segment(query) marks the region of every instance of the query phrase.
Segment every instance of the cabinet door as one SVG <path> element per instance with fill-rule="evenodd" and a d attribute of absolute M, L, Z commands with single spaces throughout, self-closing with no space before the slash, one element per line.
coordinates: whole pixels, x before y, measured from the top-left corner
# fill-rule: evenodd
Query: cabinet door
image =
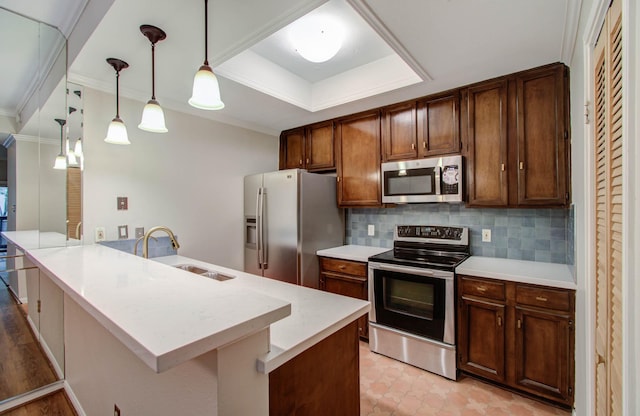
<path fill-rule="evenodd" d="M 508 206 L 507 149 L 507 80 L 487 83 L 468 88 L 466 92 L 467 121 L 466 119 L 467 136 L 468 188 L 469 206 Z"/>
<path fill-rule="evenodd" d="M 305 159 L 304 149 L 305 137 L 305 131 L 303 127 L 282 132 L 280 138 L 280 155 L 279 168 L 281 169 L 303 168 Z"/>
<path fill-rule="evenodd" d="M 518 388 L 556 400 L 562 401 L 568 404 L 573 404 L 573 369 L 572 365 L 573 359 L 572 327 L 573 323 L 569 315 L 549 313 L 537 310 L 532 310 L 516 307 L 516 355 L 515 359 L 516 377 L 515 383 Z"/>
<path fill-rule="evenodd" d="M 368 300 L 367 277 L 361 278 L 353 276 L 342 275 L 333 273 L 321 273 L 321 288 L 325 291 L 351 297 L 364 300 Z M 360 337 L 368 339 L 368 315 L 365 315 L 358 319 L 358 331 Z"/>
<path fill-rule="evenodd" d="M 567 185 L 568 175 L 567 147 L 568 133 L 565 123 L 565 66 L 559 65 L 552 68 L 530 71 L 518 76 L 516 80 L 517 90 L 517 130 L 518 164 L 513 168 L 518 170 L 518 206 L 555 205 L 564 205 L 568 203 Z"/>
<path fill-rule="evenodd" d="M 342 207 L 357 206 L 381 206 L 380 159 L 380 119 L 379 112 L 377 111 L 364 113 L 337 121 L 336 135 L 337 155 L 338 205 Z"/>
<path fill-rule="evenodd" d="M 459 115 L 459 92 L 454 92 L 420 101 L 418 104 L 418 123 L 417 127 L 419 154 L 420 157 L 426 157 L 438 155 L 456 153 L 460 152 Z"/>
<path fill-rule="evenodd" d="M 416 106 L 415 102 L 409 102 L 385 108 L 382 113 L 382 132 L 383 154 L 383 161 L 389 161 L 409 159 L 414 159 L 418 156 L 416 138 L 417 134 L 416 130 Z"/>
<path fill-rule="evenodd" d="M 306 130 L 306 157 L 305 166 L 308 171 L 322 171 L 335 169 L 334 144 L 334 129 L 332 121 L 310 125 Z"/>
<path fill-rule="evenodd" d="M 505 380 L 505 305 L 488 301 L 483 301 L 462 297 L 459 305 L 460 311 L 458 319 L 459 329 L 459 369 L 490 379 L 501 382 Z"/>

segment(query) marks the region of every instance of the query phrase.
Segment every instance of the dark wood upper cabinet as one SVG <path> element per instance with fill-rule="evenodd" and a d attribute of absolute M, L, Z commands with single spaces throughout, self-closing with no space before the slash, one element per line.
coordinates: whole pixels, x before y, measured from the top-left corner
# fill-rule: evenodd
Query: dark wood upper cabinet
<path fill-rule="evenodd" d="M 464 124 L 466 128 L 467 138 L 466 142 L 467 178 L 468 205 L 475 206 L 506 206 L 508 202 L 508 181 L 507 170 L 508 166 L 507 137 L 507 81 L 503 80 L 483 84 L 468 88 L 464 93 L 467 115 Z"/>
<path fill-rule="evenodd" d="M 567 183 L 567 149 L 568 135 L 565 111 L 566 96 L 565 85 L 566 68 L 560 64 L 551 68 L 529 71 L 516 77 L 517 113 L 517 147 L 518 151 L 517 180 L 518 186 L 517 202 L 518 206 L 563 205 L 568 204 Z"/>
<path fill-rule="evenodd" d="M 562 64 L 553 64 L 474 85 L 464 90 L 462 99 L 464 115 L 462 125 L 464 149 L 467 160 L 467 169 L 469 206 L 524 207 L 563 207 L 569 205 L 570 171 L 568 141 L 568 111 L 567 68 Z"/>
<path fill-rule="evenodd" d="M 336 121 L 336 155 L 337 159 L 338 203 L 339 207 L 366 206 L 381 206 L 381 198 L 380 166 L 381 160 L 380 115 L 379 110 L 371 112 L 361 113 Z"/>
<path fill-rule="evenodd" d="M 426 98 L 418 102 L 417 117 L 417 143 L 420 158 L 446 154 L 459 153 L 461 149 L 460 142 L 460 98 L 458 90 Z"/>
<path fill-rule="evenodd" d="M 408 102 L 384 108 L 382 111 L 382 137 L 383 153 L 382 158 L 383 162 L 399 160 L 414 159 L 418 156 L 417 143 L 416 102 Z"/>
<path fill-rule="evenodd" d="M 311 172 L 316 171 L 328 171 L 335 170 L 334 135 L 333 121 L 327 121 L 307 126 L 289 130 L 282 132 L 280 138 L 280 150 L 279 169 L 285 169 L 298 168 L 305 169 Z"/>
<path fill-rule="evenodd" d="M 279 166 L 281 170 L 283 169 L 304 168 L 305 154 L 305 129 L 303 127 L 290 130 L 283 131 L 280 136 L 280 151 Z"/>

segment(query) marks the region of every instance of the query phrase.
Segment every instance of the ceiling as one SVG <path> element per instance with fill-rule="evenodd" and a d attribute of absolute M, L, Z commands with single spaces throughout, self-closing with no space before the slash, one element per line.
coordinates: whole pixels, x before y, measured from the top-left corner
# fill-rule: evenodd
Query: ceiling
<path fill-rule="evenodd" d="M 403 0 L 399 2 L 374 0 L 209 0 L 209 61 L 218 76 L 225 109 L 211 112 L 194 109 L 186 103 L 191 94 L 192 77 L 204 58 L 204 24 L 202 0 L 165 1 L 149 0 L 115 0 L 69 67 L 69 80 L 99 90 L 115 92 L 114 70 L 104 61 L 109 57 L 121 58 L 131 64 L 120 76 L 121 95 L 146 103 L 151 94 L 151 62 L 149 41 L 138 31 L 141 24 L 153 24 L 165 30 L 168 38 L 156 45 L 156 97 L 163 107 L 272 134 L 278 134 L 281 130 L 422 96 L 493 77 L 557 61 L 570 62 L 582 0 Z M 350 39 L 334 59 L 322 64 L 307 63 L 285 46 L 286 36 L 278 32 L 289 23 L 319 7 L 340 9 L 357 41 Z M 68 35 L 70 18 L 61 18 L 59 9 L 81 10 L 86 0 L 42 0 L 31 2 L 16 0 L 0 0 L 0 5 L 51 23 Z M 139 120 L 124 120 L 130 125 L 136 125 Z M 171 121 L 168 117 L 167 126 L 171 133 Z M 56 3 L 61 7 L 43 7 Z"/>

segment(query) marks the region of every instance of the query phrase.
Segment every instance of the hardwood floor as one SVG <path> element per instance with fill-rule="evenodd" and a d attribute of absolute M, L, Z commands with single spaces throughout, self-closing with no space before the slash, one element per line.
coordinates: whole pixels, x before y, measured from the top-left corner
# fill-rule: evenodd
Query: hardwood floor
<path fill-rule="evenodd" d="M 55 416 L 77 416 L 77 414 L 71 405 L 64 391 L 61 390 L 32 402 L 11 410 L 4 413 L 0 413 L 3 416 L 34 416 L 38 415 Z"/>
<path fill-rule="evenodd" d="M 45 356 L 31 330 L 22 309 L 13 298 L 4 284 L 0 283 L 0 349 L 1 353 L 0 366 L 0 401 L 51 383 L 57 380 L 56 375 Z"/>

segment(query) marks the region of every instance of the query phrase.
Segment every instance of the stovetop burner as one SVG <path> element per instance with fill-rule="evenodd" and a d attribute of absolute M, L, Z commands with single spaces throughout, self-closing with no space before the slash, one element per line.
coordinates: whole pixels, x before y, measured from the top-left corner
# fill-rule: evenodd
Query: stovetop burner
<path fill-rule="evenodd" d="M 371 257 L 369 261 L 450 271 L 454 271 L 455 267 L 470 256 L 468 237 L 468 228 L 462 227 L 400 225 L 395 228 L 394 239 L 394 249 Z"/>

